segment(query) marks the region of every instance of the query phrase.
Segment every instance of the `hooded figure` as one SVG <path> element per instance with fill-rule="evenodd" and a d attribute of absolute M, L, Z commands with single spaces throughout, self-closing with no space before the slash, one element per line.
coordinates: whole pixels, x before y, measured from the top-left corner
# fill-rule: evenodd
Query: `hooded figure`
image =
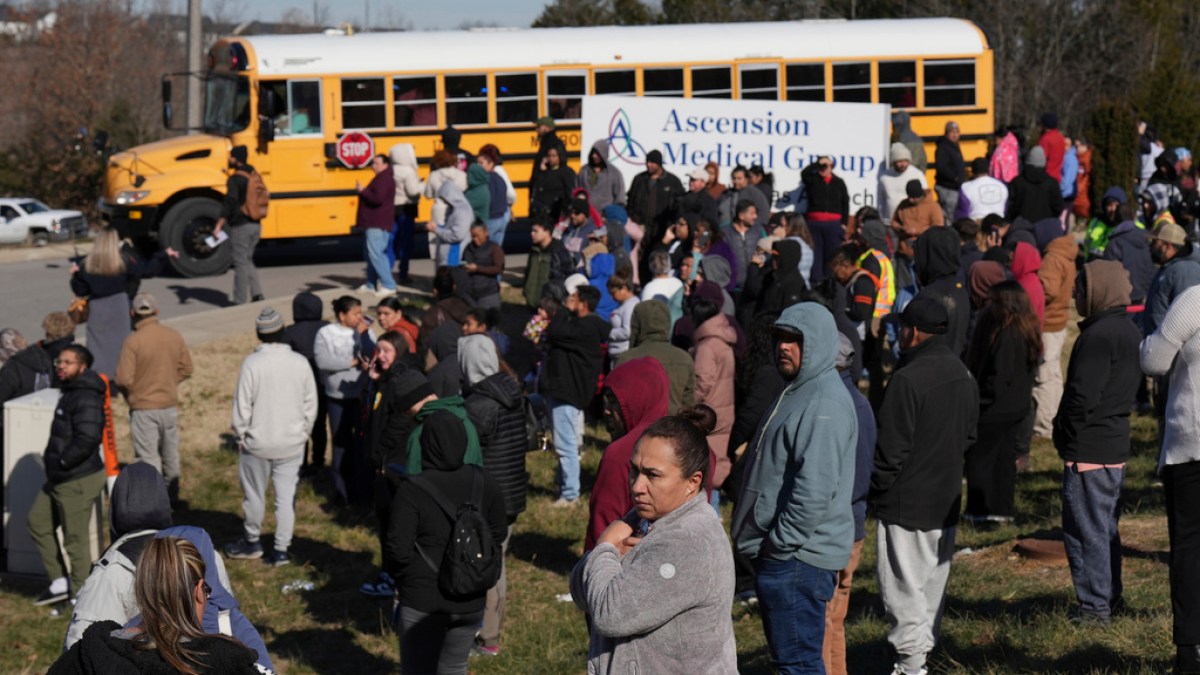
<path fill-rule="evenodd" d="M 285 329 L 285 340 L 294 351 L 305 357 L 313 368 L 314 377 L 319 377 L 319 371 L 315 363 L 314 346 L 317 332 L 327 323 L 323 318 L 323 304 L 321 299 L 313 293 L 305 291 L 297 294 L 293 299 L 292 306 L 294 323 Z"/>
<path fill-rule="evenodd" d="M 952 228 L 941 227 L 930 229 L 918 238 L 914 245 L 914 266 L 920 290 L 916 297 L 925 296 L 935 298 L 946 308 L 950 319 L 946 339 L 951 350 L 956 355 L 961 356 L 965 350 L 970 308 L 968 293 L 957 277 L 961 255 L 961 249 L 958 235 Z"/>
<path fill-rule="evenodd" d="M 126 467 L 116 478 L 110 500 L 110 532 L 113 543 L 93 565 L 86 582 L 79 591 L 63 648 L 68 649 L 81 638 L 88 627 L 100 621 L 114 621 L 123 625 L 139 613 L 134 591 L 134 582 L 138 559 L 145 545 L 157 531 L 172 526 L 171 507 L 164 478 L 152 464 L 137 462 Z"/>
<path fill-rule="evenodd" d="M 1106 260 L 1119 262 L 1127 272 L 1132 288 L 1132 304 L 1141 304 L 1144 300 L 1155 275 L 1156 270 L 1150 250 L 1149 239 L 1146 232 L 1131 219 L 1122 222 L 1109 233 L 1108 240 L 1101 257 Z"/>
<path fill-rule="evenodd" d="M 623 176 L 618 168 L 609 164 L 607 160 L 609 153 L 609 143 L 605 138 L 595 141 L 588 154 L 587 161 L 578 174 L 576 182 L 578 187 L 586 189 L 593 208 L 601 212 L 611 204 L 625 205 L 626 201 L 625 184 Z"/>
<path fill-rule="evenodd" d="M 469 416 L 479 435 L 485 468 L 499 486 L 504 498 L 506 514 L 510 523 L 526 509 L 526 496 L 528 481 L 525 460 L 527 445 L 525 423 L 524 396 L 519 383 L 509 374 L 500 369 L 496 346 L 487 335 L 472 335 L 459 339 L 458 360 L 464 376 L 464 387 L 467 392 L 465 404 Z"/>
<path fill-rule="evenodd" d="M 817 303 L 800 303 L 785 310 L 775 324 L 775 329 L 802 335 L 803 345 L 799 367 L 775 402 L 748 449 L 743 484 L 730 525 L 736 551 L 751 557 L 785 561 L 795 559 L 821 569 L 835 571 L 844 568 L 849 561 L 854 535 L 854 519 L 851 503 L 856 459 L 857 419 L 853 402 L 834 367 L 840 343 L 833 315 Z"/>
<path fill-rule="evenodd" d="M 928 169 L 928 164 L 923 139 L 912 130 L 909 112 L 903 110 L 899 110 L 892 113 L 893 136 L 908 149 L 912 164 L 923 174 Z"/>
<path fill-rule="evenodd" d="M 789 239 L 784 239 L 774 243 L 772 251 L 775 267 L 772 284 L 765 289 L 760 311 L 780 312 L 802 300 L 808 286 L 799 268 L 803 254 L 803 249 L 799 242 Z"/>
<path fill-rule="evenodd" d="M 709 406 L 716 413 L 717 419 L 714 429 L 708 436 L 709 446 L 716 459 L 709 485 L 714 489 L 720 487 L 730 472 L 731 465 L 727 450 L 735 414 L 735 386 L 736 354 L 739 336 L 733 319 L 728 314 L 718 313 L 697 326 L 693 334 L 694 342 L 693 354 L 696 376 L 696 402 Z"/>
<path fill-rule="evenodd" d="M 415 417 L 417 423 L 407 440 L 407 458 L 405 473 L 411 476 L 420 474 L 429 466 L 423 455 L 422 434 L 426 420 L 438 413 L 447 413 L 454 416 L 463 424 L 465 431 L 465 441 L 461 458 L 458 463 L 483 466 L 482 452 L 477 429 L 470 421 L 465 406 L 465 400 L 460 396 L 439 398 L 426 402 L 417 413 Z"/>
<path fill-rule="evenodd" d="M 1045 303 L 1045 296 L 1044 289 L 1038 274 L 1042 265 L 1041 257 L 1035 248 L 1022 242 L 1016 245 L 1011 266 L 1012 274 L 1028 295 L 1031 307 L 1038 318 L 1039 328 L 1044 327 Z"/>
<path fill-rule="evenodd" d="M 705 280 L 715 283 L 721 290 L 723 300 L 721 306 L 721 311 L 728 315 L 735 315 L 735 303 L 729 292 L 729 287 L 733 281 L 731 268 L 728 260 L 720 255 L 708 255 L 700 260 L 700 270 Z"/>
<path fill-rule="evenodd" d="M 478 164 L 473 163 L 467 170 L 467 179 L 468 189 L 463 193 L 474 214 L 474 219 L 486 223 L 489 218 L 491 206 L 491 195 L 489 187 L 490 177 L 488 171 Z"/>
<path fill-rule="evenodd" d="M 444 221 L 440 223 L 434 220 L 436 227 L 429 234 L 436 247 L 435 257 L 438 266 L 456 267 L 460 264 L 461 248 L 469 237 L 469 230 L 475 216 L 471 205 L 467 200 L 463 191 L 455 181 L 445 181 L 437 191 L 437 196 L 447 207 Z M 486 194 L 486 182 L 483 188 Z"/>
<path fill-rule="evenodd" d="M 425 189 L 425 184 L 420 180 L 418 172 L 418 164 L 413 145 L 408 143 L 400 143 L 395 145 L 388 151 L 392 164 L 392 172 L 396 187 L 395 198 L 395 206 L 416 205 Z"/>
<path fill-rule="evenodd" d="M 590 261 L 588 279 L 588 283 L 599 290 L 600 300 L 595 311 L 596 315 L 606 322 L 610 321 L 612 312 L 616 310 L 619 304 L 612 297 L 607 287 L 608 280 L 615 271 L 615 259 L 611 254 L 601 253 L 593 256 Z"/>
<path fill-rule="evenodd" d="M 619 420 L 614 420 L 611 430 L 614 439 L 602 455 L 589 502 L 589 519 L 585 541 L 585 553 L 595 547 L 598 537 L 610 523 L 623 517 L 633 509 L 629 480 L 629 466 L 636 443 L 649 425 L 668 414 L 670 382 L 667 372 L 657 358 L 642 357 L 624 361 L 609 373 L 605 381 L 605 398 L 611 395 L 617 404 Z"/>
<path fill-rule="evenodd" d="M 436 360 L 436 364 L 428 370 L 427 376 L 436 394 L 441 398 L 460 395 L 461 391 L 463 374 L 460 370 L 457 355 L 458 343 L 462 335 L 461 327 L 453 322 L 441 325 L 430 334 L 429 347 L 431 354 Z"/>
<path fill-rule="evenodd" d="M 669 308 L 665 302 L 652 300 L 641 302 L 634 308 L 631 323 L 630 349 L 616 359 L 617 366 L 642 357 L 652 357 L 661 363 L 665 369 L 670 383 L 668 414 L 673 414 L 692 405 L 694 401 L 695 379 L 693 359 L 687 352 L 670 344 L 671 321 Z"/>

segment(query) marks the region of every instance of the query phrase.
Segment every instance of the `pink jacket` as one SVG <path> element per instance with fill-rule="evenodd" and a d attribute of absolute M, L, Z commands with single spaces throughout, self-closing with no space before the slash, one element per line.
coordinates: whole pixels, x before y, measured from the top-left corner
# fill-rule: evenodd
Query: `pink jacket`
<path fill-rule="evenodd" d="M 716 463 L 713 472 L 712 487 L 719 487 L 728 475 L 731 467 L 727 449 L 734 419 L 735 394 L 734 389 L 736 360 L 734 354 L 734 349 L 737 342 L 737 333 L 724 314 L 719 314 L 705 322 L 695 330 L 693 354 L 695 361 L 696 387 L 695 402 L 707 405 L 716 412 L 717 422 L 713 433 L 708 437 L 710 448 L 715 455 Z"/>
<path fill-rule="evenodd" d="M 1018 143 L 1015 135 L 1010 132 L 997 144 L 990 163 L 990 175 L 1006 183 L 1010 183 L 1019 173 L 1020 169 Z"/>

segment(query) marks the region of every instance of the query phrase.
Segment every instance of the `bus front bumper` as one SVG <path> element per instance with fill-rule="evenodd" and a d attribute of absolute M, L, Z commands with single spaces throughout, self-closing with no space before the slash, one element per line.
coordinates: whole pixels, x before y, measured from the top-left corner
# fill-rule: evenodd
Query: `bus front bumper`
<path fill-rule="evenodd" d="M 103 221 L 106 226 L 115 227 L 122 238 L 141 238 L 149 236 L 152 230 L 152 225 L 156 219 L 158 207 L 152 206 L 120 205 L 111 203 L 102 199 L 99 203 L 99 209 Z"/>

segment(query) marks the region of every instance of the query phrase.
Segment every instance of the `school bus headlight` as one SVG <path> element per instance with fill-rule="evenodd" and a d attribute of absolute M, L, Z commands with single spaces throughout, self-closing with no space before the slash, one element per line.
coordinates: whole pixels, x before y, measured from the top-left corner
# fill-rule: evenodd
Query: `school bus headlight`
<path fill-rule="evenodd" d="M 119 205 L 125 205 L 132 204 L 141 200 L 148 196 L 150 192 L 149 190 L 136 190 L 132 191 L 123 191 L 118 193 L 115 199 L 115 203 Z"/>

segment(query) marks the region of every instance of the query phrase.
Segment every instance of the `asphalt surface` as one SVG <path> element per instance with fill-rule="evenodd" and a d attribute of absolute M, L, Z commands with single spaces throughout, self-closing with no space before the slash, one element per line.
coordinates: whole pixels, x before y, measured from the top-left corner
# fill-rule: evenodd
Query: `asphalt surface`
<path fill-rule="evenodd" d="M 361 238 L 346 237 L 329 240 L 301 240 L 260 245 L 255 257 L 266 301 L 234 307 L 230 300 L 233 284 L 233 270 L 220 276 L 191 279 L 179 277 L 168 270 L 163 276 L 142 280 L 141 290 L 153 294 L 159 303 L 161 321 L 181 331 L 191 345 L 252 330 L 254 316 L 266 305 L 274 306 L 290 321 L 291 298 L 298 292 L 311 291 L 328 300 L 351 291 L 365 281 Z M 29 341 L 42 337 L 41 321 L 48 312 L 67 309 L 73 296 L 68 285 L 71 251 L 69 246 L 36 252 L 9 250 L 0 259 L 0 327 L 16 327 Z M 433 261 L 425 259 L 411 262 L 410 284 L 401 288 L 402 292 L 424 295 L 428 293 L 433 272 Z M 526 255 L 514 254 L 506 257 L 509 273 L 522 271 Z M 81 325 L 76 336 L 82 340 L 86 330 Z M 373 296 L 363 295 L 364 301 L 373 303 Z"/>

